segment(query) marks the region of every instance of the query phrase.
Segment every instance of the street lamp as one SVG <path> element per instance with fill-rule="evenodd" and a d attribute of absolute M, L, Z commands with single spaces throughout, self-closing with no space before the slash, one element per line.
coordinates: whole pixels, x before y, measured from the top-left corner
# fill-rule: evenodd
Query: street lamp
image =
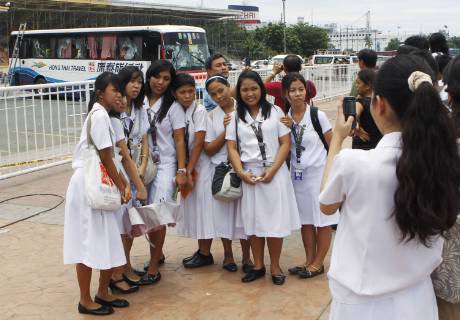
<path fill-rule="evenodd" d="M 286 23 L 285 6 L 285 1 L 287 0 L 282 0 L 283 4 L 283 39 L 284 49 L 284 53 L 287 53 L 286 44 Z"/>

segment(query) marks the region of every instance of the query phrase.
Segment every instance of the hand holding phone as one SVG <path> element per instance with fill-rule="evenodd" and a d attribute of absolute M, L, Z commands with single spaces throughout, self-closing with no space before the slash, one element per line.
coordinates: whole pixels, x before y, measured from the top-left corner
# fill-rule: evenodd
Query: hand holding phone
<path fill-rule="evenodd" d="M 343 112 L 345 119 L 346 122 L 349 116 L 354 116 L 352 117 L 356 118 L 356 98 L 352 96 L 347 96 L 343 98 Z M 354 129 L 356 126 L 356 121 L 357 120 L 353 121 L 352 129 Z"/>

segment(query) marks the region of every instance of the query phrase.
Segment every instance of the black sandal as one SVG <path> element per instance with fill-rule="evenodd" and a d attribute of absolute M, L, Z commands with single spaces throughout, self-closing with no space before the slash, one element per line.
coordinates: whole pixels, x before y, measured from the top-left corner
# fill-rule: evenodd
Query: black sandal
<path fill-rule="evenodd" d="M 132 285 L 128 283 L 125 279 L 121 278 L 123 279 L 116 280 L 110 279 L 109 286 L 112 292 L 115 293 L 117 292 L 123 294 L 128 294 L 136 292 L 139 290 L 139 286 L 137 285 Z M 125 282 L 123 281 L 127 282 L 130 286 L 130 288 L 128 289 L 123 289 L 117 286 L 116 284 L 118 283 Z"/>
<path fill-rule="evenodd" d="M 302 278 L 312 278 L 322 274 L 325 272 L 324 265 L 319 268 L 312 266 L 307 267 L 305 271 L 302 271 L 298 272 L 299 277 Z M 309 268 L 313 269 L 311 270 L 307 269 Z"/>

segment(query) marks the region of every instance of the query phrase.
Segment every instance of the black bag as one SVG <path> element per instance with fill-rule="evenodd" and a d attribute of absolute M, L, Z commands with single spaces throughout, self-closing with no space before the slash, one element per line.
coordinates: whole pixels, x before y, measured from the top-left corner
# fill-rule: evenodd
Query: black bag
<path fill-rule="evenodd" d="M 240 178 L 233 169 L 229 161 L 223 162 L 218 165 L 215 170 L 212 182 L 212 191 L 213 197 L 218 200 L 225 201 L 232 201 L 238 199 L 242 196 L 242 191 L 241 180 Z M 239 114 L 235 113 L 235 125 L 237 144 L 237 148 L 239 152 L 238 129 L 238 115 Z"/>

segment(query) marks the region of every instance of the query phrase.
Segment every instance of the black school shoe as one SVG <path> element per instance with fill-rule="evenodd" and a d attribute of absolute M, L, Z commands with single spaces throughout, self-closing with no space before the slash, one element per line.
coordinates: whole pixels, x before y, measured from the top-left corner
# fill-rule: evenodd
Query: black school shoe
<path fill-rule="evenodd" d="M 323 274 L 325 270 L 323 264 L 320 269 L 314 270 L 311 271 L 307 269 L 304 271 L 299 272 L 298 274 L 300 278 L 312 278 L 319 275 Z"/>
<path fill-rule="evenodd" d="M 230 272 L 237 272 L 238 268 L 236 263 L 232 262 L 229 262 L 231 263 L 224 264 L 222 268 Z"/>
<path fill-rule="evenodd" d="M 214 262 L 212 254 L 208 255 L 209 256 L 204 255 L 198 251 L 191 259 L 184 262 L 183 261 L 183 266 L 186 268 L 197 268 L 214 264 Z"/>
<path fill-rule="evenodd" d="M 242 270 L 245 274 L 249 273 L 253 268 L 254 270 L 254 265 L 251 263 L 252 264 L 248 263 L 244 263 L 242 266 Z"/>
<path fill-rule="evenodd" d="M 301 272 L 306 271 L 306 267 L 304 266 L 296 266 L 288 269 L 289 274 L 294 275 L 298 275 L 300 271 Z"/>
<path fill-rule="evenodd" d="M 285 283 L 285 278 L 287 277 L 283 274 L 277 275 L 273 275 L 272 273 L 272 280 L 273 284 L 277 285 L 281 285 Z"/>
<path fill-rule="evenodd" d="M 84 314 L 100 316 L 109 315 L 114 313 L 114 309 L 112 307 L 108 306 L 101 305 L 99 308 L 95 309 L 89 309 L 85 307 L 79 303 L 78 306 L 78 311 L 80 314 Z"/>
<path fill-rule="evenodd" d="M 266 272 L 266 268 L 264 267 L 260 268 L 262 269 L 256 270 L 258 269 L 253 269 L 251 270 L 241 279 L 243 283 L 246 283 L 254 281 L 265 276 Z"/>
<path fill-rule="evenodd" d="M 123 299 L 116 299 L 112 301 L 107 301 L 100 298 L 96 296 L 94 302 L 100 304 L 103 306 L 115 308 L 125 308 L 129 306 L 129 302 L 127 300 Z"/>
<path fill-rule="evenodd" d="M 161 276 L 160 272 L 156 272 L 155 274 L 150 274 L 148 272 L 145 276 L 140 279 L 138 283 L 140 286 L 151 285 L 156 283 L 160 281 L 161 280 Z"/>
<path fill-rule="evenodd" d="M 200 252 L 199 248 L 192 256 L 187 257 L 182 260 L 183 264 L 191 260 L 197 255 L 200 253 Z"/>

